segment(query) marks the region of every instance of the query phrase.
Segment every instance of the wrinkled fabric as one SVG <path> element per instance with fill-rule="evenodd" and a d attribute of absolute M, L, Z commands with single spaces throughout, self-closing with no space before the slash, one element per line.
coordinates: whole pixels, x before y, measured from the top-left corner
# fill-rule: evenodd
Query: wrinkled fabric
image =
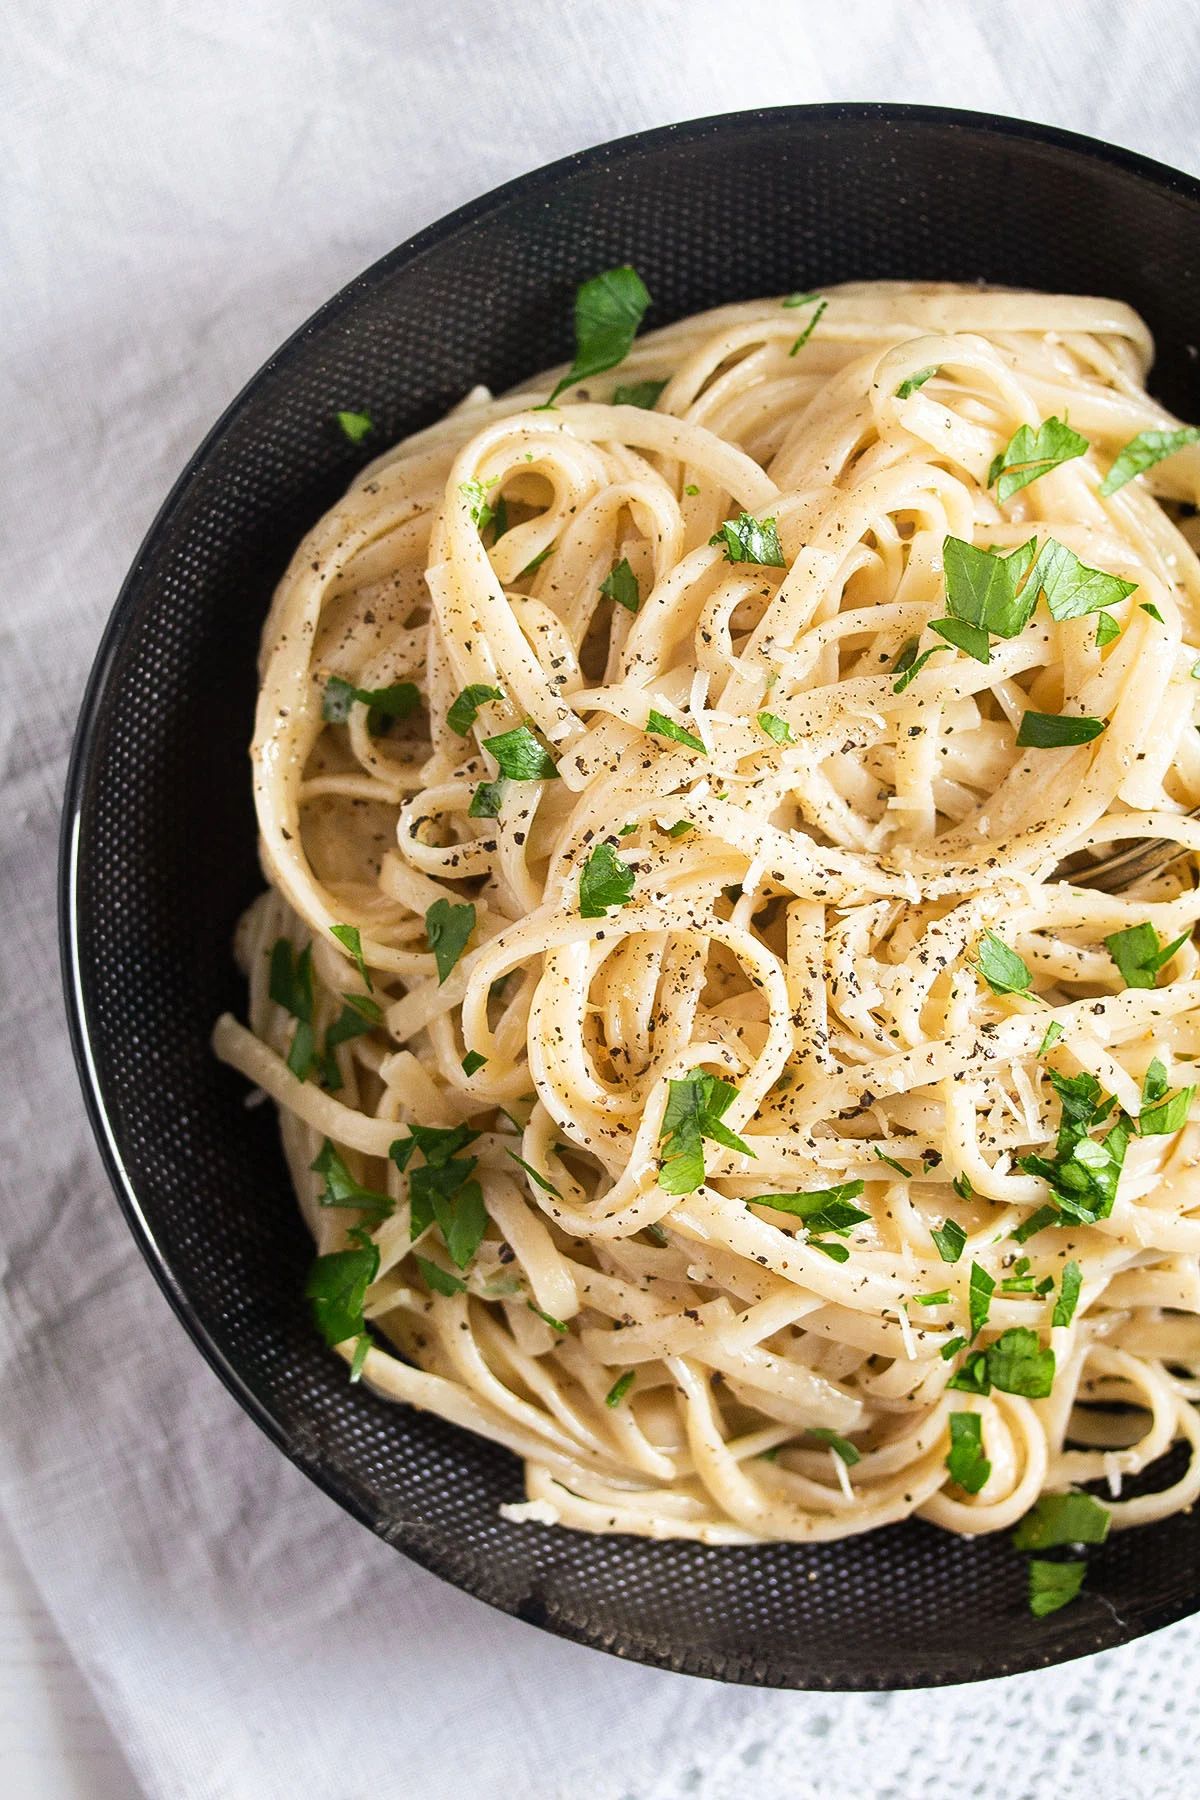
<path fill-rule="evenodd" d="M 39 1589 L 149 1800 L 350 1800 L 407 1795 L 731 1800 L 736 1795 L 907 1798 L 936 1784 L 963 1800 L 981 1796 L 1183 1794 L 1189 1787 L 1192 1699 L 1200 1679 L 1200 1620 L 1072 1667 L 951 1692 L 843 1697 L 743 1691 L 627 1665 L 501 1617 L 414 1567 L 347 1518 L 266 1443 L 209 1371 L 169 1312 L 124 1228 L 90 1142 L 62 1022 L 54 925 L 54 846 L 68 747 L 88 665 L 123 573 L 168 486 L 211 421 L 275 345 L 346 279 L 425 223 L 503 180 L 574 149 L 650 125 L 746 106 L 847 98 L 919 100 L 1037 117 L 1119 141 L 1194 170 L 1200 165 L 1197 13 L 1171 0 L 999 8 L 969 0 L 768 4 L 768 0 L 522 0 L 520 5 L 212 0 L 187 8 L 155 0 L 17 0 L 6 15 L 0 130 L 5 189 L 0 314 L 4 320 L 4 577 L 0 607 L 0 1073 L 0 1506 Z"/>

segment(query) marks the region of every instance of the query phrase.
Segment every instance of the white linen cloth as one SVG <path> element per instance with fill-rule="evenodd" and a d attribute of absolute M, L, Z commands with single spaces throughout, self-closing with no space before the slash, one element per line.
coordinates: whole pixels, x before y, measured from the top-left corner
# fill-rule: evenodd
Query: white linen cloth
<path fill-rule="evenodd" d="M 62 1022 L 54 928 L 54 843 L 66 758 L 83 679 L 120 580 L 163 493 L 214 416 L 276 344 L 333 290 L 396 242 L 465 199 L 567 151 L 649 125 L 751 105 L 850 98 L 919 100 L 1039 117 L 1128 144 L 1194 170 L 1200 163 L 1197 13 L 1171 0 L 1006 7 L 986 3 L 770 4 L 765 0 L 520 0 L 520 4 L 272 0 L 15 1 L 7 11 L 0 114 L 6 247 L 0 259 L 7 395 L 0 460 L 7 525 L 0 639 L 0 952 L 4 964 L 0 1040 L 0 1509 L 149 1800 L 367 1800 L 367 1796 L 557 1796 L 595 1800 L 725 1800 L 734 1795 L 908 1798 L 930 1786 L 970 1796 L 1184 1794 L 1200 1665 L 1200 1620 L 1072 1668 L 951 1692 L 853 1697 L 762 1694 L 629 1666 L 502 1617 L 416 1568 L 343 1515 L 259 1436 L 169 1314 L 123 1225 L 88 1136 Z"/>

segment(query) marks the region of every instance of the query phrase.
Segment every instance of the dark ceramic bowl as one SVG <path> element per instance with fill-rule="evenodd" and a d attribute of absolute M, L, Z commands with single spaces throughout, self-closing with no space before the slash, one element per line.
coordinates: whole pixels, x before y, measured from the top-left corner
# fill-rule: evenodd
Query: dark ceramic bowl
<path fill-rule="evenodd" d="M 364 457 L 330 425 L 335 408 L 366 407 L 385 443 L 432 422 L 478 380 L 498 390 L 570 353 L 571 297 L 581 278 L 631 260 L 654 294 L 651 327 L 721 302 L 854 278 L 947 278 L 1120 296 L 1146 316 L 1159 345 L 1155 390 L 1183 418 L 1200 418 L 1194 303 L 1200 266 L 1200 183 L 1136 156 L 1047 128 L 930 108 L 850 105 L 752 112 L 653 131 L 571 157 L 471 204 L 398 248 L 336 296 L 264 366 L 211 431 L 165 502 L 121 592 L 83 703 L 65 801 L 61 903 L 66 989 L 80 1077 L 112 1182 L 141 1250 L 197 1345 L 264 1432 L 335 1500 L 403 1552 L 484 1601 L 565 1636 L 644 1662 L 745 1683 L 810 1688 L 886 1688 L 965 1681 L 1050 1664 L 1128 1640 L 1200 1608 L 1200 1512 L 1118 1535 L 1092 1558 L 1088 1586 L 1078 1603 L 1041 1622 L 1026 1610 L 1024 1568 L 1006 1540 L 964 1540 L 914 1522 L 832 1545 L 721 1549 L 510 1526 L 496 1509 L 522 1494 L 518 1463 L 504 1450 L 354 1387 L 310 1328 L 301 1291 L 310 1247 L 289 1187 L 270 1108 L 247 1112 L 242 1081 L 212 1061 L 207 1038 L 217 1012 L 245 1005 L 229 950 L 235 918 L 259 887 L 248 763 L 256 643 L 271 591 L 300 535 L 336 499 Z"/>

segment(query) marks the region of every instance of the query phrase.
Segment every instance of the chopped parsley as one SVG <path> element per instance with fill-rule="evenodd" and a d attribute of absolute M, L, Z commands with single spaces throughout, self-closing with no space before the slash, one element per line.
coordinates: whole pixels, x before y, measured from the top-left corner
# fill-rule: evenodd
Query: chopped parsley
<path fill-rule="evenodd" d="M 938 365 L 932 365 L 917 371 L 899 384 L 895 391 L 895 398 L 904 399 L 909 397 L 938 373 Z"/>
<path fill-rule="evenodd" d="M 853 1180 L 828 1189 L 774 1195 L 764 1194 L 746 1199 L 745 1204 L 771 1208 L 802 1219 L 810 1233 L 844 1236 L 856 1225 L 870 1220 L 871 1216 L 849 1203 L 863 1194 L 865 1185 L 862 1180 Z"/>
<path fill-rule="evenodd" d="M 645 728 L 647 734 L 662 736 L 703 754 L 707 754 L 704 744 L 699 737 L 676 724 L 659 711 L 651 708 Z"/>
<path fill-rule="evenodd" d="M 1164 947 L 1160 947 L 1157 931 L 1151 923 L 1144 922 L 1111 934 L 1105 938 L 1105 944 L 1127 988 L 1153 989 L 1156 984 L 1156 977 L 1188 940 L 1191 934 L 1189 929 Z"/>
<path fill-rule="evenodd" d="M 1106 1541 L 1111 1524 L 1111 1512 L 1090 1494 L 1073 1491 L 1068 1493 L 1043 1494 L 1018 1524 L 1013 1534 L 1013 1546 L 1020 1551 L 1039 1551 L 1077 1544 L 1099 1544 Z"/>
<path fill-rule="evenodd" d="M 982 1420 L 978 1414 L 971 1412 L 957 1412 L 949 1414 L 950 1449 L 944 1463 L 952 1480 L 969 1494 L 977 1494 L 983 1487 L 991 1474 L 991 1464 L 983 1453 Z"/>
<path fill-rule="evenodd" d="M 1108 611 L 1101 610 L 1096 615 L 1096 625 L 1095 644 L 1098 649 L 1103 648 L 1120 635 L 1120 626 Z"/>
<path fill-rule="evenodd" d="M 854 1444 L 829 1428 L 808 1428 L 807 1435 L 817 1440 L 831 1449 L 847 1467 L 854 1467 L 861 1459 L 861 1454 Z"/>
<path fill-rule="evenodd" d="M 1021 426 L 1003 451 L 996 456 L 988 471 L 987 486 L 996 486 L 998 499 L 1001 503 L 1054 468 L 1085 453 L 1089 446 L 1088 440 L 1056 417 L 1051 417 L 1035 429 L 1027 424 Z"/>
<path fill-rule="evenodd" d="M 344 994 L 342 1011 L 326 1031 L 322 1053 L 322 1083 L 328 1090 L 335 1091 L 343 1085 L 334 1052 L 342 1044 L 367 1033 L 382 1020 L 382 1012 L 375 1002 L 365 996 Z"/>
<path fill-rule="evenodd" d="M 437 1264 L 417 1254 L 414 1259 L 424 1280 L 429 1288 L 445 1297 L 451 1297 L 467 1291 L 467 1284 L 458 1276 L 443 1269 Z"/>
<path fill-rule="evenodd" d="M 506 1148 L 506 1153 L 515 1163 L 519 1165 L 540 1189 L 557 1199 L 561 1199 L 562 1195 L 548 1178 L 522 1158 L 510 1148 Z"/>
<path fill-rule="evenodd" d="M 614 390 L 611 401 L 612 405 L 630 405 L 644 409 L 653 409 L 667 384 L 667 380 L 657 380 L 647 379 L 629 384 L 619 384 Z"/>
<path fill-rule="evenodd" d="M 1056 1206 L 1045 1204 L 1035 1210 L 1012 1234 L 1014 1241 L 1022 1245 L 1030 1238 L 1049 1226 L 1059 1221 L 1061 1214 Z"/>
<path fill-rule="evenodd" d="M 696 1069 L 685 1079 L 669 1081 L 668 1097 L 659 1134 L 664 1153 L 657 1185 L 670 1194 L 692 1193 L 705 1182 L 703 1141 L 707 1139 L 746 1156 L 755 1156 L 743 1139 L 720 1122 L 738 1093 L 728 1081 Z"/>
<path fill-rule="evenodd" d="M 474 1050 L 469 1050 L 461 1060 L 461 1067 L 464 1074 L 469 1077 L 485 1066 L 488 1060 L 487 1056 Z"/>
<path fill-rule="evenodd" d="M 1100 494 L 1107 497 L 1115 492 L 1133 478 L 1185 447 L 1200 441 L 1200 428 L 1184 427 L 1173 431 L 1149 430 L 1137 434 L 1118 454 L 1099 490 Z"/>
<path fill-rule="evenodd" d="M 487 702 L 502 700 L 504 696 L 498 688 L 486 684 L 477 683 L 469 685 L 460 692 L 447 712 L 447 723 L 452 731 L 461 737 L 467 737 L 476 721 L 480 707 Z"/>
<path fill-rule="evenodd" d="M 350 410 L 340 410 L 335 414 L 337 422 L 346 438 L 352 443 L 359 444 L 374 428 L 372 418 L 365 412 Z"/>
<path fill-rule="evenodd" d="M 766 566 L 787 567 L 778 535 L 776 520 L 772 517 L 760 521 L 748 512 L 742 512 L 736 520 L 725 521 L 709 541 L 711 546 L 723 546 L 726 561 L 733 563 L 743 562 Z"/>
<path fill-rule="evenodd" d="M 1189 1085 L 1168 1098 L 1156 1095 L 1151 1104 L 1143 1103 L 1137 1122 L 1139 1134 L 1144 1137 L 1150 1135 L 1170 1135 L 1182 1129 L 1187 1122 L 1191 1106 L 1196 1090 L 1195 1085 Z"/>
<path fill-rule="evenodd" d="M 1135 591 L 1137 584 L 1087 566 L 1067 547 L 1053 538 L 1048 538 L 1042 548 L 1029 578 L 1027 590 L 1035 599 L 1038 592 L 1045 592 L 1048 608 L 1054 620 L 1061 621 L 1090 614 L 1119 603 Z"/>
<path fill-rule="evenodd" d="M 1063 1035 L 1063 1028 L 1059 1020 L 1051 1020 L 1036 1053 L 1038 1057 L 1044 1056 Z"/>
<path fill-rule="evenodd" d="M 359 928 L 343 923 L 330 926 L 330 932 L 350 954 L 356 965 L 368 991 L 372 991 L 373 985 L 364 959 Z"/>
<path fill-rule="evenodd" d="M 1083 716 L 1044 714 L 1027 710 L 1022 718 L 1016 741 L 1018 747 L 1058 748 L 1086 744 L 1101 735 L 1106 728 L 1106 720 Z"/>
<path fill-rule="evenodd" d="M 444 983 L 462 955 L 476 923 L 476 909 L 473 903 L 456 904 L 441 898 L 433 903 L 425 913 L 425 925 L 428 944 L 435 957 L 439 986 Z"/>
<path fill-rule="evenodd" d="M 620 860 L 612 846 L 605 841 L 594 846 L 580 874 L 579 887 L 579 911 L 582 918 L 604 918 L 610 908 L 629 904 L 635 880 L 634 870 Z"/>
<path fill-rule="evenodd" d="M 640 604 L 640 594 L 637 579 L 628 559 L 622 558 L 612 569 L 600 586 L 600 592 L 631 613 L 637 614 Z"/>
<path fill-rule="evenodd" d="M 936 1291 L 914 1296 L 916 1303 L 926 1307 L 937 1305 L 948 1304 L 950 1300 L 950 1293 L 948 1289 L 942 1289 Z"/>
<path fill-rule="evenodd" d="M 553 1331 L 559 1335 L 567 1335 L 569 1327 L 565 1323 L 537 1307 L 532 1300 L 527 1300 L 526 1304 L 528 1309 Z"/>
<path fill-rule="evenodd" d="M 1062 1111 L 1053 1160 L 1032 1154 L 1018 1160 L 1022 1170 L 1045 1180 L 1051 1189 L 1056 1209 L 1054 1219 L 1061 1215 L 1072 1221 L 1091 1224 L 1111 1213 L 1131 1131 L 1130 1122 L 1121 1114 L 1103 1140 L 1089 1136 L 1090 1131 L 1109 1117 L 1116 1103 L 1111 1097 L 1101 1101 L 1099 1082 L 1087 1071 L 1068 1077 L 1050 1068 L 1046 1074 L 1060 1099 Z M 1015 1234 L 1020 1242 L 1039 1228 L 1037 1213 Z"/>
<path fill-rule="evenodd" d="M 499 818 L 508 782 L 502 778 L 494 782 L 483 782 L 476 787 L 468 807 L 468 816 L 472 818 Z"/>
<path fill-rule="evenodd" d="M 315 1037 L 312 1025 L 313 989 L 312 984 L 311 945 L 307 945 L 294 959 L 289 939 L 281 938 L 274 944 L 270 960 L 268 988 L 270 999 L 290 1013 L 297 1022 L 286 1061 L 290 1071 L 301 1081 L 307 1078 L 315 1059 Z"/>
<path fill-rule="evenodd" d="M 494 756 L 503 777 L 513 780 L 526 781 L 558 778 L 558 770 L 550 753 L 529 728 L 523 725 L 500 735 L 484 740 L 484 745 Z"/>
<path fill-rule="evenodd" d="M 394 1209 L 394 1202 L 389 1195 L 365 1187 L 352 1176 L 331 1140 L 326 1138 L 317 1156 L 309 1166 L 312 1171 L 323 1177 L 325 1185 L 319 1197 L 319 1204 L 324 1207 L 361 1209 L 373 1214 L 379 1221 L 389 1217 Z"/>
<path fill-rule="evenodd" d="M 1060 1609 L 1075 1598 L 1081 1589 L 1087 1565 L 1082 1561 L 1053 1561 L 1034 1559 L 1028 1565 L 1029 1581 L 1028 1594 L 1030 1610 L 1035 1617 L 1044 1617 Z"/>
<path fill-rule="evenodd" d="M 941 1258 L 944 1262 L 952 1264 L 959 1260 L 966 1243 L 967 1235 L 960 1224 L 952 1218 L 947 1218 L 941 1227 L 931 1229 L 931 1236 Z"/>
<path fill-rule="evenodd" d="M 759 727 L 776 743 L 785 744 L 791 741 L 791 728 L 787 721 L 769 711 L 758 712 L 757 719 Z"/>
<path fill-rule="evenodd" d="M 630 265 L 624 265 L 605 272 L 583 283 L 577 290 L 574 309 L 575 357 L 568 372 L 556 385 L 546 405 L 552 406 L 560 394 L 583 380 L 617 366 L 629 352 L 650 302 L 650 295 L 639 275 Z"/>
<path fill-rule="evenodd" d="M 355 1226 L 347 1233 L 353 1247 L 317 1257 L 311 1267 L 305 1285 L 305 1294 L 311 1304 L 314 1321 L 326 1344 L 332 1347 L 359 1336 L 364 1332 L 363 1310 L 366 1292 L 378 1273 L 381 1261 L 378 1249 L 364 1228 Z"/>
<path fill-rule="evenodd" d="M 987 1394 L 992 1387 L 1033 1399 L 1046 1397 L 1051 1392 L 1055 1371 L 1055 1356 L 1052 1349 L 1041 1347 L 1037 1332 L 1028 1327 L 1021 1326 L 1008 1329 L 983 1350 L 974 1353 L 961 1371 L 950 1379 L 947 1386 L 981 1394 Z"/>
<path fill-rule="evenodd" d="M 371 1339 L 368 1333 L 364 1330 L 356 1339 L 352 1356 L 349 1378 L 351 1384 L 357 1383 L 361 1378 L 368 1353 L 372 1346 Z"/>
<path fill-rule="evenodd" d="M 969 1308 L 970 1340 L 972 1343 L 987 1320 L 992 1296 L 996 1285 L 995 1280 L 977 1263 L 973 1262 L 970 1269 L 968 1304 Z"/>
<path fill-rule="evenodd" d="M 878 1160 L 890 1167 L 904 1179 L 911 1179 L 911 1172 L 903 1165 L 883 1152 L 878 1146 L 873 1146 L 873 1153 Z"/>
<path fill-rule="evenodd" d="M 918 655 L 917 650 L 919 640 L 913 637 L 903 646 L 894 664 L 891 672 L 899 676 L 893 686 L 893 694 L 899 694 L 907 688 L 933 656 L 944 649 L 945 645 L 936 645 Z"/>
<path fill-rule="evenodd" d="M 1082 1274 L 1077 1261 L 1071 1260 L 1065 1266 L 1062 1273 L 1060 1291 L 1052 1312 L 1052 1325 L 1057 1328 L 1066 1327 L 1071 1323 L 1077 1306 L 1082 1284 Z"/>
<path fill-rule="evenodd" d="M 1012 950 L 992 931 L 986 930 L 979 944 L 978 970 L 995 995 L 1030 994 L 1031 971 L 1020 956 Z"/>
<path fill-rule="evenodd" d="M 636 1370 L 630 1369 L 621 1374 L 614 1382 L 605 1396 L 604 1403 L 608 1408 L 616 1408 L 626 1396 L 636 1379 Z"/>
<path fill-rule="evenodd" d="M 814 309 L 803 329 L 790 348 L 789 355 L 794 357 L 811 337 L 816 326 L 828 306 L 828 301 L 813 294 L 787 300 L 784 305 L 795 306 L 816 302 Z"/>
<path fill-rule="evenodd" d="M 420 707 L 421 697 L 418 687 L 412 682 L 400 682 L 376 690 L 357 687 L 338 676 L 329 676 L 325 686 L 322 699 L 322 719 L 328 723 L 344 723 L 348 721 L 352 705 L 359 703 L 368 707 L 367 728 L 370 735 L 384 735 L 391 720 L 407 717 Z"/>
<path fill-rule="evenodd" d="M 478 528 L 481 533 L 492 523 L 495 513 L 487 498 L 489 491 L 496 483 L 496 477 L 487 482 L 475 478 L 459 484 L 459 493 L 467 501 L 471 520 Z"/>

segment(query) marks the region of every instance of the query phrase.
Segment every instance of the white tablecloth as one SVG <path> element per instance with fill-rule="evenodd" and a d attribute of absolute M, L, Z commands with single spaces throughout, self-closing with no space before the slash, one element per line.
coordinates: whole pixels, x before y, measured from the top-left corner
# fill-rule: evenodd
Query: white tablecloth
<path fill-rule="evenodd" d="M 587 1796 L 587 1800 L 723 1800 L 736 1794 L 904 1797 L 936 1785 L 956 1796 L 1184 1794 L 1200 1671 L 1200 1622 L 1085 1664 L 958 1692 L 852 1697 L 759 1694 L 627 1666 L 503 1618 L 416 1569 L 346 1518 L 267 1445 L 208 1371 L 168 1312 L 122 1225 L 86 1131 L 61 1017 L 55 954 L 53 868 L 60 789 L 82 680 L 121 577 L 167 485 L 216 413 L 276 343 L 344 281 L 411 231 L 476 193 L 570 150 L 652 124 L 757 104 L 852 98 L 921 100 L 1051 119 L 1195 168 L 1200 162 L 1196 13 L 1180 0 L 1032 5 L 698 0 L 521 0 L 508 6 L 375 0 L 16 1 L 6 15 L 0 138 L 8 242 L 0 257 L 7 395 L 0 452 L 8 536 L 0 617 L 0 909 L 4 1004 L 0 1012 L 0 1506 L 31 1574 L 147 1796 L 193 1800 L 367 1800 L 367 1796 Z"/>

